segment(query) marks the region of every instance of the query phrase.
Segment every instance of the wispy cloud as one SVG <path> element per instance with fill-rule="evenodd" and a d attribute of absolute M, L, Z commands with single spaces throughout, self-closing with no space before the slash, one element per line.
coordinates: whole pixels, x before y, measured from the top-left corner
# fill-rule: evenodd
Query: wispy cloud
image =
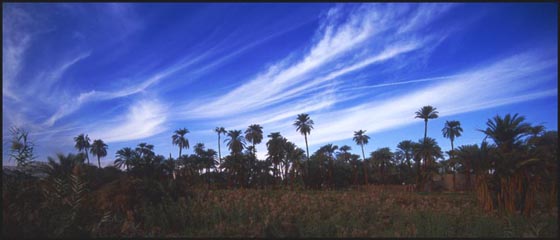
<path fill-rule="evenodd" d="M 91 55 L 91 51 L 87 52 L 85 52 L 72 59 L 68 61 L 63 63 L 63 64 L 48 74 L 45 79 L 41 79 L 44 80 L 41 82 L 51 85 L 57 82 L 66 71 L 72 66 L 81 60 L 86 58 Z"/>
<path fill-rule="evenodd" d="M 16 92 L 14 92 L 15 79 L 21 70 L 26 51 L 29 47 L 32 39 L 32 33 L 25 31 L 25 27 L 32 21 L 31 16 L 13 5 L 5 5 L 3 8 L 3 67 L 2 75 L 3 83 L 3 96 L 19 101 L 21 99 Z"/>
<path fill-rule="evenodd" d="M 376 62 L 386 60 L 402 53 L 410 51 L 418 47 L 419 42 L 409 42 L 390 47 L 376 56 L 364 59 L 360 62 L 331 73 L 324 77 L 316 79 L 306 84 L 309 79 L 309 74 L 313 73 L 334 60 L 347 54 L 358 47 L 363 45 L 367 40 L 387 29 L 390 21 L 395 16 L 384 12 L 365 8 L 350 16 L 341 23 L 335 20 L 341 18 L 337 15 L 340 10 L 328 12 L 327 18 L 322 26 L 320 36 L 307 53 L 297 62 L 289 64 L 286 59 L 270 67 L 265 72 L 260 74 L 255 78 L 218 98 L 212 100 L 204 105 L 196 103 L 188 106 L 184 114 L 190 117 L 215 117 L 254 110 L 268 106 L 275 103 L 280 99 L 287 100 L 300 96 L 303 91 L 321 83 L 347 73 L 364 67 Z"/>
<path fill-rule="evenodd" d="M 543 69 L 553 67 L 548 61 L 529 54 L 519 54 L 481 67 L 441 78 L 446 80 L 439 81 L 434 84 L 429 84 L 422 88 L 406 94 L 378 100 L 358 105 L 352 108 L 314 115 L 313 118 L 321 120 L 316 121 L 313 145 L 317 145 L 352 138 L 352 132 L 358 129 L 367 129 L 370 134 L 388 130 L 397 127 L 418 122 L 414 117 L 414 112 L 423 105 L 435 105 L 442 116 L 448 116 L 468 112 L 556 95 L 557 89 L 525 92 L 541 82 L 537 81 L 523 81 L 527 78 L 538 79 Z M 299 136 L 289 128 L 281 129 L 286 132 L 287 138 L 301 144 L 305 144 L 299 140 Z M 550 82 L 551 78 L 546 78 L 541 80 Z"/>
<path fill-rule="evenodd" d="M 108 123 L 100 123 L 98 129 L 90 134 L 91 137 L 97 139 L 102 139 L 107 143 L 133 140 L 140 139 L 152 136 L 166 130 L 164 124 L 167 118 L 167 109 L 165 105 L 153 99 L 143 99 L 131 106 L 125 116 L 112 120 Z"/>

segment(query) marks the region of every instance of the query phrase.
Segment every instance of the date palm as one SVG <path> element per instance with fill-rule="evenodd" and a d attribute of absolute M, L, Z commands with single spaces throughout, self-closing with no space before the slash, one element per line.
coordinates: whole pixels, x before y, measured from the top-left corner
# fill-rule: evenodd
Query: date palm
<path fill-rule="evenodd" d="M 521 139 L 526 136 L 531 134 L 532 128 L 530 124 L 524 122 L 526 117 L 520 116 L 518 118 L 518 114 L 513 115 L 507 114 L 504 118 L 497 116 L 487 121 L 487 126 L 486 130 L 478 130 L 485 134 L 492 139 L 501 151 L 505 152 L 509 152 L 521 144 Z"/>
<path fill-rule="evenodd" d="M 242 135 L 242 130 L 231 130 L 227 132 L 227 137 L 225 140 L 227 146 L 230 150 L 231 154 L 229 158 L 232 163 L 232 168 L 230 168 L 230 177 L 229 175 L 230 183 L 230 188 L 231 186 L 232 172 L 236 172 L 239 178 L 241 174 L 242 169 L 240 168 L 244 165 L 243 160 L 242 152 L 245 147 L 245 141 Z"/>
<path fill-rule="evenodd" d="M 427 138 L 425 139 L 420 139 L 416 149 L 415 148 L 415 153 L 416 155 L 424 160 L 424 166 L 428 167 L 427 166 L 431 165 L 435 160 L 439 158 L 443 158 L 443 153 L 440 148 L 435 139 L 431 138 Z"/>
<path fill-rule="evenodd" d="M 296 126 L 296 130 L 302 134 L 303 135 L 304 135 L 306 146 L 307 159 L 309 159 L 309 153 L 307 135 L 309 135 L 314 123 L 310 118 L 308 114 L 304 113 L 302 113 L 297 116 L 296 120 L 293 125 Z"/>
<path fill-rule="evenodd" d="M 424 160 L 424 166 L 423 171 L 419 173 L 418 177 L 425 176 L 424 180 L 428 181 L 429 184 L 430 182 L 428 177 L 434 172 L 430 171 L 433 170 L 432 166 L 436 159 L 443 158 L 443 154 L 435 139 L 429 137 L 424 139 L 420 139 L 418 145 L 416 145 L 415 152 L 416 158 Z"/>
<path fill-rule="evenodd" d="M 250 142 L 252 143 L 253 151 L 253 156 L 257 157 L 256 156 L 256 151 L 255 144 L 260 144 L 263 138 L 263 130 L 262 132 L 263 127 L 258 124 L 252 124 L 246 129 L 245 134 L 245 139 Z"/>
<path fill-rule="evenodd" d="M 242 131 L 240 130 L 229 130 L 227 134 L 228 138 L 224 140 L 227 144 L 228 149 L 229 148 L 231 153 L 234 155 L 240 155 L 245 147 L 245 141 L 243 137 L 242 136 Z"/>
<path fill-rule="evenodd" d="M 386 169 L 390 162 L 393 158 L 394 155 L 388 147 L 384 147 L 384 148 L 377 149 L 377 150 L 371 153 L 371 159 L 374 161 L 379 164 L 381 176 L 382 176 L 382 182 L 385 183 L 386 177 Z"/>
<path fill-rule="evenodd" d="M 429 119 L 433 119 L 438 118 L 438 111 L 435 110 L 438 109 L 429 105 L 421 108 L 419 111 L 415 112 L 416 116 L 414 117 L 417 118 L 424 119 L 425 124 L 425 128 L 424 139 L 428 138 L 427 137 L 427 124 Z"/>
<path fill-rule="evenodd" d="M 348 162 L 349 160 L 350 153 L 349 152 L 351 149 L 351 147 L 347 145 L 344 145 L 339 148 L 339 149 L 341 153 L 341 154 L 343 157 L 344 162 Z"/>
<path fill-rule="evenodd" d="M 150 144 L 144 143 L 139 143 L 135 149 L 135 150 L 140 158 L 145 160 L 148 158 L 154 157 L 155 155 L 154 151 L 153 153 L 154 146 Z"/>
<path fill-rule="evenodd" d="M 446 122 L 443 129 L 442 130 L 443 135 L 445 138 L 449 138 L 451 142 L 451 153 L 453 156 L 454 146 L 454 141 L 456 137 L 460 137 L 463 130 L 461 126 L 459 121 L 452 120 L 454 121 L 446 121 Z"/>
<path fill-rule="evenodd" d="M 114 164 L 117 168 L 121 168 L 123 164 L 128 172 L 130 166 L 132 165 L 137 153 L 131 148 L 130 147 L 126 147 L 121 149 L 116 152 L 116 161 L 115 159 Z"/>
<path fill-rule="evenodd" d="M 185 136 L 188 132 L 189 134 L 189 130 L 185 128 L 183 128 L 175 131 L 173 136 L 172 137 L 172 144 L 174 145 L 178 145 L 179 149 L 179 153 L 178 158 L 181 157 L 183 148 L 188 149 L 189 149 L 189 142 L 187 138 L 185 138 Z"/>
<path fill-rule="evenodd" d="M 267 154 L 269 159 L 274 165 L 273 170 L 274 168 L 273 175 L 275 179 L 280 176 L 279 175 L 279 171 L 278 166 L 283 159 L 285 154 L 284 148 L 285 142 L 285 138 L 278 132 L 271 132 L 267 137 L 271 138 L 266 142 L 268 152 Z"/>
<path fill-rule="evenodd" d="M 365 157 L 364 148 L 363 146 L 367 144 L 368 144 L 370 137 L 366 135 L 365 134 L 366 130 L 361 130 L 357 131 L 354 131 L 354 135 L 353 139 L 356 143 L 356 144 L 361 146 L 363 161 L 364 165 L 363 163 L 364 172 L 365 184 L 368 185 L 368 178 L 367 161 Z"/>
<path fill-rule="evenodd" d="M 328 172 L 329 174 L 329 181 L 332 189 L 333 187 L 334 189 L 334 167 L 333 160 L 335 151 L 338 149 L 338 145 L 328 144 L 322 147 L 323 152 L 327 155 L 327 156 L 329 168 Z"/>
<path fill-rule="evenodd" d="M 82 151 L 85 153 L 87 161 L 87 164 L 89 164 L 89 157 L 88 153 L 90 146 L 90 138 L 87 136 L 89 135 L 81 134 L 74 138 L 75 144 L 75 146 L 74 146 L 77 150 L 81 152 Z"/>
<path fill-rule="evenodd" d="M 224 127 L 217 127 L 213 130 L 218 134 L 218 151 L 219 163 L 220 167 L 222 165 L 221 150 L 221 140 L 220 138 L 223 133 L 225 135 L 227 132 Z"/>
<path fill-rule="evenodd" d="M 107 156 L 107 151 L 108 145 L 103 142 L 102 140 L 98 139 L 96 140 L 94 140 L 91 146 L 91 153 L 98 158 L 98 167 L 101 168 L 100 163 L 100 158 L 103 157 Z"/>
<path fill-rule="evenodd" d="M 411 160 L 414 153 L 414 145 L 412 141 L 410 140 L 406 140 L 399 142 L 397 146 L 397 151 L 401 153 L 404 157 L 407 165 L 410 169 L 411 165 Z"/>

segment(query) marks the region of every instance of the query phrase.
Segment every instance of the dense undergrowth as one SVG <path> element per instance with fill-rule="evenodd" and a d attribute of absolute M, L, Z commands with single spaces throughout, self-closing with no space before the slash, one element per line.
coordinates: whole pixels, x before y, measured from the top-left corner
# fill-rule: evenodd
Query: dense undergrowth
<path fill-rule="evenodd" d="M 557 210 L 538 204 L 532 217 L 525 217 L 519 214 L 508 215 L 499 211 L 485 212 L 478 205 L 473 192 L 449 193 L 426 193 L 404 192 L 402 188 L 373 186 L 341 190 L 308 190 L 283 188 L 274 190 L 240 189 L 229 190 L 223 189 L 210 190 L 204 185 L 192 186 L 182 185 L 180 181 L 171 180 L 157 181 L 123 175 L 114 177 L 113 181 L 99 185 L 86 184 L 87 174 L 74 173 L 65 178 L 29 179 L 15 183 L 13 178 L 3 176 L 3 236 L 8 237 L 317 237 L 553 237 L 557 235 Z"/>

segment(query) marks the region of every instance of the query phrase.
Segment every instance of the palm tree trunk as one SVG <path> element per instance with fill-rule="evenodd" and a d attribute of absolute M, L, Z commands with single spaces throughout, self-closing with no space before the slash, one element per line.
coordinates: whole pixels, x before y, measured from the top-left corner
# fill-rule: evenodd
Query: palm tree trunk
<path fill-rule="evenodd" d="M 179 154 L 178 158 L 180 158 L 182 154 L 182 146 L 179 146 Z"/>
<path fill-rule="evenodd" d="M 363 165 L 364 173 L 365 185 L 366 185 L 370 184 L 368 183 L 367 162 L 365 156 L 364 150 L 363 148 L 363 144 L 361 144 L 361 148 L 363 157 Z"/>
<path fill-rule="evenodd" d="M 88 152 L 87 148 L 85 148 L 86 157 L 88 165 L 90 164 Z"/>
<path fill-rule="evenodd" d="M 256 151 L 254 139 L 252 143 L 253 149 L 253 155 L 256 159 Z"/>
<path fill-rule="evenodd" d="M 98 164 L 99 168 L 101 168 L 100 163 L 100 156 L 98 154 Z"/>
<path fill-rule="evenodd" d="M 467 187 L 466 187 L 469 191 L 471 188 L 471 183 L 470 170 L 471 168 L 470 159 L 467 159 L 466 164 L 467 162 L 466 166 L 467 170 L 466 168 L 466 183 Z"/>
<path fill-rule="evenodd" d="M 289 165 L 287 161 L 284 167 L 285 171 L 284 169 L 284 176 L 285 184 L 287 187 L 288 183 L 288 175 Z"/>
<path fill-rule="evenodd" d="M 331 187 L 332 188 L 334 188 L 333 171 L 334 170 L 333 167 L 333 162 L 331 158 L 329 158 L 329 179 Z"/>
<path fill-rule="evenodd" d="M 307 162 L 306 160 L 307 164 L 306 176 L 309 176 L 309 166 L 310 168 L 309 162 L 310 158 L 309 160 L 309 154 L 308 145 L 307 134 L 304 134 L 304 135 L 306 146 Z"/>
<path fill-rule="evenodd" d="M 218 134 L 218 143 L 219 153 L 218 151 L 219 155 L 219 164 L 221 168 L 222 162 L 221 154 L 220 141 L 220 134 Z"/>
<path fill-rule="evenodd" d="M 427 124 L 428 120 L 426 118 L 425 120 L 425 126 L 424 141 L 425 141 L 427 137 Z"/>
<path fill-rule="evenodd" d="M 352 170 L 353 176 L 353 184 L 356 185 L 358 184 L 357 179 L 357 168 L 356 164 L 353 164 L 353 172 Z"/>

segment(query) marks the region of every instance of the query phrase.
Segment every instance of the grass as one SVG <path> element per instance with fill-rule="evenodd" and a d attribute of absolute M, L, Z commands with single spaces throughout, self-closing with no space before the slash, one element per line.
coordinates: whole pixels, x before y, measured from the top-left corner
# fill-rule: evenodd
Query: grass
<path fill-rule="evenodd" d="M 411 193 L 368 189 L 370 190 L 332 191 L 243 190 L 231 190 L 197 191 L 191 200 L 185 203 L 190 212 L 187 227 L 176 235 L 190 237 L 553 237 L 557 235 L 557 214 L 553 211 L 545 211 L 529 219 L 518 217 L 501 217 L 495 213 L 486 214 L 480 211 L 474 196 L 469 193 Z"/>

